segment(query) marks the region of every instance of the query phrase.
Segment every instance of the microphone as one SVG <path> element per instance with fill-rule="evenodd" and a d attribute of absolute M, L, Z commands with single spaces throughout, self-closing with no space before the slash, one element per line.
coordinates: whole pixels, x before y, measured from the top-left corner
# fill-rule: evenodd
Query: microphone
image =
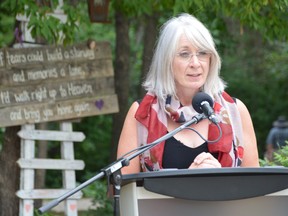
<path fill-rule="evenodd" d="M 196 111 L 201 114 L 202 113 L 213 123 L 217 125 L 219 122 L 216 116 L 212 107 L 213 105 L 213 101 L 211 97 L 207 94 L 203 92 L 198 92 L 194 97 L 192 101 L 192 105 L 195 110 Z"/>

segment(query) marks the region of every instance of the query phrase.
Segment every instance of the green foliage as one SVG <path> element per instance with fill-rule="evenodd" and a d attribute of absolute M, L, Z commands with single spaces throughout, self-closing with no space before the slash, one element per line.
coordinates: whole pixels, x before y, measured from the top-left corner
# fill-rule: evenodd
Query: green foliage
<path fill-rule="evenodd" d="M 261 40 L 262 37 L 254 31 L 248 30 L 249 34 L 241 35 L 230 34 L 230 39 L 222 37 L 221 41 L 225 41 L 226 45 L 222 51 L 222 57 L 223 65 L 221 73 L 228 85 L 227 91 L 232 95 L 242 100 L 250 111 L 257 137 L 259 153 L 261 157 L 265 150 L 265 140 L 274 120 L 280 115 L 284 115 L 288 116 L 287 105 L 288 107 L 288 86 L 287 88 L 288 77 L 287 73 L 288 67 L 286 63 L 288 60 L 287 49 L 288 45 L 287 43 L 269 42 Z"/>
<path fill-rule="evenodd" d="M 129 17 L 134 17 L 132 18 L 139 17 L 145 15 L 152 15 L 156 12 L 159 13 L 159 12 L 163 14 L 166 11 L 172 11 L 174 4 L 175 4 L 173 0 L 158 1 L 152 0 L 138 1 L 140 0 L 124 0 L 120 1 L 116 0 L 112 0 L 112 8 L 116 9 L 120 11 Z"/>
<path fill-rule="evenodd" d="M 54 189 L 57 188 L 62 188 L 63 186 L 62 177 L 63 179 L 62 171 L 58 170 L 48 170 L 46 171 L 45 182 L 45 187 L 48 188 Z"/>
<path fill-rule="evenodd" d="M 267 40 L 276 39 L 280 40 L 287 41 L 288 37 L 287 35 L 288 21 L 288 15 L 287 17 L 288 9 L 288 0 L 278 0 L 272 1 L 264 0 L 241 0 L 243 1 L 234 0 L 224 1 L 218 0 L 214 2 L 218 11 L 221 12 L 227 16 L 235 19 L 240 21 L 241 25 L 245 25 L 250 27 L 255 30 L 259 31 Z"/>
<path fill-rule="evenodd" d="M 15 17 L 19 15 L 29 18 L 29 24 L 28 26 L 31 30 L 31 34 L 33 38 L 42 38 L 49 44 L 68 44 L 73 42 L 75 37 L 75 32 L 78 31 L 78 24 L 81 23 L 81 17 L 76 8 L 69 4 L 65 4 L 62 8 L 58 8 L 58 0 L 50 1 L 49 5 L 38 5 L 36 1 L 28 0 L 4 0 L 1 6 L 7 10 L 7 14 L 11 14 Z M 66 16 L 66 21 L 63 15 L 63 22 L 59 18 L 60 14 L 54 14 L 54 11 L 57 10 L 62 9 Z M 79 2 L 80 5 L 84 3 Z"/>
<path fill-rule="evenodd" d="M 53 215 L 49 213 L 45 213 L 41 214 L 38 210 L 39 209 L 34 209 L 34 215 L 37 216 L 53 216 Z M 55 215 L 54 214 L 54 216 L 55 216 Z"/>
<path fill-rule="evenodd" d="M 272 1 L 264 0 L 241 0 L 243 1 L 235 0 L 224 1 L 222 0 L 209 0 L 205 1 L 201 0 L 177 0 L 169 6 L 174 9 L 173 10 L 174 15 L 183 12 L 188 12 L 198 17 L 204 14 L 208 16 L 212 14 L 215 18 L 226 17 L 231 18 L 240 22 L 241 26 L 248 26 L 252 29 L 256 30 L 261 33 L 263 37 L 268 40 L 275 39 L 285 41 L 288 39 L 287 33 L 288 23 L 288 0 L 278 0 Z"/>
<path fill-rule="evenodd" d="M 84 160 L 86 166 L 85 170 L 81 171 L 77 171 L 77 179 L 79 182 L 83 182 L 100 171 L 101 169 L 105 167 L 109 164 L 110 156 L 110 148 L 111 138 L 112 130 L 111 132 L 112 119 L 112 115 L 105 115 L 101 116 L 96 116 L 82 119 L 82 122 L 74 124 L 74 131 L 85 131 L 86 139 L 79 145 L 75 145 L 75 158 L 79 159 Z"/>
<path fill-rule="evenodd" d="M 6 46 L 7 45 L 11 43 L 13 39 L 13 29 L 10 27 L 14 25 L 14 17 L 9 14 L 9 11 L 3 6 L 6 6 L 1 3 L 0 6 L 0 21 L 1 19 L 0 26 L 0 47 Z"/>
<path fill-rule="evenodd" d="M 263 166 L 281 166 L 288 167 L 288 141 L 286 141 L 286 145 L 285 145 L 282 147 L 277 151 L 273 153 L 273 158 L 275 159 L 271 162 L 270 162 L 266 159 L 260 159 L 260 165 Z"/>
<path fill-rule="evenodd" d="M 281 165 L 285 167 L 288 167 L 288 142 L 287 140 L 286 143 L 287 145 L 283 146 L 280 150 L 274 153 L 274 156 L 275 164 Z"/>
<path fill-rule="evenodd" d="M 101 41 L 106 40 L 104 41 L 109 41 L 112 47 L 112 50 L 114 50 L 115 44 L 115 37 L 116 39 L 115 31 L 113 23 L 114 22 L 114 18 L 112 17 L 113 11 L 111 8 L 111 13 L 109 13 L 109 19 L 112 21 L 109 23 L 104 23 L 106 24 L 98 23 L 91 23 L 87 14 L 88 8 L 87 4 L 84 4 L 77 8 L 78 12 L 81 17 L 81 24 L 79 24 L 79 31 L 76 31 L 74 35 L 75 39 L 74 42 L 85 41 L 88 39 L 92 39 L 96 41 Z"/>
<path fill-rule="evenodd" d="M 98 216 L 96 215 L 103 216 L 112 216 L 114 211 L 113 207 L 113 203 L 112 199 L 107 196 L 107 182 L 105 181 L 95 181 L 94 183 L 83 189 L 83 192 L 86 197 L 93 197 L 93 204 L 98 208 L 94 209 L 89 209 L 89 211 L 84 215 L 87 216 Z"/>

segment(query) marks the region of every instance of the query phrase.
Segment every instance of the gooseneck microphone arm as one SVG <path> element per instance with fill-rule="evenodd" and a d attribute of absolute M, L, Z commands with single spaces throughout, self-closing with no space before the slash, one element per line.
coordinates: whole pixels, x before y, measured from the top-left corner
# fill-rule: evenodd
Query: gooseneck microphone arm
<path fill-rule="evenodd" d="M 212 123 L 216 124 L 220 132 L 220 134 L 217 140 L 211 142 L 217 141 L 221 138 L 222 134 L 221 128 L 219 127 L 217 119 L 212 108 L 213 102 L 211 97 L 207 94 L 203 92 L 198 92 L 195 96 L 192 101 L 192 106 L 199 114 L 195 116 L 190 120 L 151 143 L 132 150 L 124 155 L 114 162 L 101 170 L 101 172 L 95 176 L 81 184 L 77 187 L 59 197 L 60 198 L 55 199 L 38 209 L 39 213 L 41 214 L 47 211 L 56 206 L 61 202 L 92 183 L 106 175 L 108 182 L 111 180 L 111 182 L 114 187 L 114 215 L 119 216 L 120 214 L 119 202 L 122 177 L 121 172 L 121 168 L 129 165 L 130 161 L 141 154 L 173 136 L 177 133 L 184 129 L 193 129 L 187 126 L 194 124 L 196 124 L 204 118 L 208 118 Z M 200 136 L 200 134 L 194 130 Z"/>
<path fill-rule="evenodd" d="M 141 154 L 173 136 L 177 133 L 184 129 L 186 129 L 189 125 L 196 124 L 200 121 L 207 117 L 203 114 L 199 114 L 195 116 L 189 121 L 188 121 L 172 131 L 163 136 L 151 143 L 146 145 L 143 147 L 132 150 L 131 152 L 126 154 L 111 164 L 106 167 L 102 169 L 100 173 L 86 181 L 70 191 L 55 199 L 43 206 L 38 209 L 38 212 L 41 214 L 51 209 L 56 206 L 61 202 L 81 190 L 95 181 L 106 175 L 109 182 L 111 177 L 112 177 L 111 181 L 114 186 L 115 191 L 114 200 L 114 215 L 119 216 L 120 214 L 119 204 L 120 190 L 122 178 L 120 169 L 125 166 L 128 166 L 130 161 Z"/>

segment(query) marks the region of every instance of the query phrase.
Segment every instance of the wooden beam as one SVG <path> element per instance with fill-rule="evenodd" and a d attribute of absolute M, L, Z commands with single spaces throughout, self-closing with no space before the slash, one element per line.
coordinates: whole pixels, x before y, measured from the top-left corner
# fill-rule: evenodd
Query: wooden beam
<path fill-rule="evenodd" d="M 83 170 L 85 165 L 83 161 L 81 160 L 73 160 L 53 159 L 26 159 L 20 158 L 17 162 L 19 165 L 21 169 L 44 169 L 63 170 Z"/>
<path fill-rule="evenodd" d="M 81 142 L 85 139 L 85 137 L 84 133 L 80 132 L 69 132 L 59 131 L 39 130 L 21 130 L 18 132 L 18 136 L 23 139 L 38 140 L 60 141 L 64 141 Z"/>
<path fill-rule="evenodd" d="M 24 199 L 53 199 L 57 198 L 70 191 L 71 190 L 65 189 L 34 189 L 32 190 L 20 190 L 16 192 L 16 194 L 19 198 Z M 82 197 L 82 193 L 81 191 L 76 193 L 69 198 L 73 199 L 79 199 Z"/>

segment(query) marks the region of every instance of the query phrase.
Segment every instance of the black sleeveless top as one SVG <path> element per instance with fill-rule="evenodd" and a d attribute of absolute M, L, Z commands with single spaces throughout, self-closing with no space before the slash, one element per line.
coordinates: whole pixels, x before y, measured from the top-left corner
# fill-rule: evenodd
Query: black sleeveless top
<path fill-rule="evenodd" d="M 203 152 L 209 152 L 208 150 L 208 146 L 207 142 L 205 142 L 201 145 L 195 148 L 192 148 L 185 145 L 173 137 L 167 139 L 165 143 L 163 155 L 162 164 L 163 168 L 168 168 L 187 169 L 191 165 L 194 160 L 196 156 Z M 217 158 L 217 155 L 213 155 L 215 157 Z"/>

